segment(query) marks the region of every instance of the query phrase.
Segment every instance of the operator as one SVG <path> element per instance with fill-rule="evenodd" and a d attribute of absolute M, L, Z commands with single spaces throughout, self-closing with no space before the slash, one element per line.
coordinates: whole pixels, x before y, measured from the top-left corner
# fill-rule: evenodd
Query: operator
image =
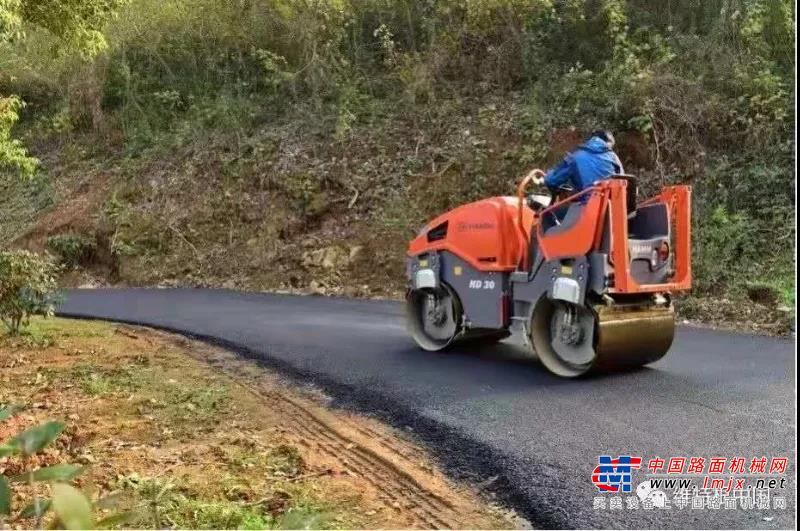
<path fill-rule="evenodd" d="M 624 173 L 620 159 L 613 150 L 615 144 L 614 135 L 609 131 L 599 130 L 591 133 L 586 141 L 574 151 L 566 155 L 562 162 L 552 168 L 542 177 L 533 178 L 534 184 L 544 184 L 553 191 L 562 186 L 568 185 L 577 193 L 592 186 L 595 182 L 607 179 L 612 175 Z M 589 198 L 584 196 L 582 202 Z"/>

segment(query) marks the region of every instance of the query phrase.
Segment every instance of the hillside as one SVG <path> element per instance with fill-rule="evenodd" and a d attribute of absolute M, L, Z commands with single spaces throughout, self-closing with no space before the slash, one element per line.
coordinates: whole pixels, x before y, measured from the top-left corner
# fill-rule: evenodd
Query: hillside
<path fill-rule="evenodd" d="M 247 0 L 221 3 L 210 0 L 132 0 L 103 31 L 108 47 L 90 59 L 59 51 L 50 33 L 32 28 L 25 41 L 0 44 L 0 95 L 16 94 L 27 103 L 13 132 L 41 162 L 35 177 L 23 180 L 8 170 L 0 174 L 0 245 L 48 250 L 66 264 L 65 284 L 194 285 L 368 296 L 397 296 L 402 293 L 404 244 L 432 215 L 466 201 L 509 192 L 524 171 L 554 163 L 595 127 L 614 129 L 627 172 L 638 175 L 646 192 L 669 182 L 694 185 L 694 292 L 678 306 L 685 318 L 734 322 L 780 334 L 790 327 L 794 293 L 793 6 L 786 0 L 732 0 L 653 2 L 613 0 L 478 0 L 341 2 L 337 1 Z"/>

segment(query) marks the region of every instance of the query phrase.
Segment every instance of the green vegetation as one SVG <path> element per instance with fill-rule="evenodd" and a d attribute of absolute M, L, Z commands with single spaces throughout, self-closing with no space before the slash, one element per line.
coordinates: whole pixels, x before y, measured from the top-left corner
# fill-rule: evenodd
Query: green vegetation
<path fill-rule="evenodd" d="M 278 506 L 291 500 L 291 506 L 284 508 L 277 517 L 271 516 L 261 504 L 244 504 L 235 500 L 204 501 L 197 498 L 192 488 L 186 485 L 154 480 L 140 480 L 136 478 L 124 478 L 120 481 L 124 492 L 131 492 L 150 508 L 149 514 L 142 514 L 141 519 L 135 522 L 140 527 L 163 528 L 166 524 L 179 528 L 210 529 L 321 529 L 342 528 L 342 523 L 354 521 L 352 517 L 344 521 L 335 508 L 320 502 L 314 493 L 287 484 L 291 492 L 278 490 L 274 499 L 265 501 Z"/>
<path fill-rule="evenodd" d="M 92 504 L 82 492 L 68 483 L 83 472 L 84 467 L 76 465 L 60 463 L 33 469 L 35 456 L 42 452 L 58 438 L 67 426 L 63 422 L 49 421 L 27 429 L 17 434 L 7 441 L 0 442 L 0 457 L 14 459 L 5 469 L 15 469 L 16 461 L 21 465 L 15 475 L 0 474 L 0 525 L 10 521 L 31 518 L 35 519 L 35 527 L 41 528 L 43 517 L 51 510 L 56 514 L 49 526 L 67 529 L 87 529 L 95 527 Z M 44 499 L 34 494 L 19 511 L 14 514 L 12 485 L 25 485 L 31 491 L 36 483 L 49 483 L 53 498 Z M 25 408 L 19 405 L 8 405 L 0 408 L 0 424 L 9 419 Z M 102 520 L 95 524 L 101 529 L 105 524 Z"/>
<path fill-rule="evenodd" d="M 72 367 L 69 374 L 70 379 L 78 383 L 86 394 L 93 396 L 105 396 L 122 393 L 129 397 L 134 393 L 147 397 L 137 401 L 139 413 L 153 416 L 178 435 L 202 431 L 216 422 L 229 410 L 230 404 L 229 392 L 225 387 L 217 386 L 195 387 L 186 388 L 179 385 L 173 380 L 165 385 L 159 368 L 151 365 L 148 358 L 143 357 L 132 363 L 112 368 L 89 364 L 77 364 Z"/>
<path fill-rule="evenodd" d="M 27 151 L 21 141 L 11 137 L 11 132 L 12 126 L 16 123 L 19 118 L 19 111 L 23 106 L 23 102 L 15 96 L 4 98 L 0 98 L 0 169 L 14 168 L 20 171 L 24 175 L 29 176 L 33 174 L 39 161 L 28 155 Z"/>
<path fill-rule="evenodd" d="M 52 40 L 51 53 L 73 53 L 89 59 L 105 48 L 106 42 L 100 27 L 114 13 L 123 0 L 1 0 L 0 5 L 0 46 L 4 43 L 17 44 L 25 40 L 29 32 L 45 32 Z M 19 118 L 19 111 L 25 104 L 15 95 L 3 97 L 3 90 L 0 86 L 0 170 L 14 170 L 25 176 L 33 175 L 39 161 L 30 155 L 19 140 L 10 137 L 11 128 Z M 0 55 L 0 68 L 4 68 L 6 61 Z"/>
<path fill-rule="evenodd" d="M 27 106 L 6 102 L 0 135 L 18 159 L 24 145 L 44 161 L 41 167 L 65 186 L 77 180 L 80 167 L 115 175 L 112 192 L 82 226 L 122 280 L 143 284 L 166 281 L 216 285 L 228 279 L 252 288 L 306 287 L 319 272 L 300 266 L 309 241 L 351 242 L 386 249 L 382 261 L 360 260 L 344 278 L 324 277 L 330 289 L 349 281 L 388 293 L 401 287 L 403 241 L 432 214 L 476 197 L 509 192 L 515 179 L 529 167 L 549 165 L 593 127 L 615 129 L 626 171 L 640 175 L 645 193 L 670 182 L 694 185 L 696 296 L 746 299 L 748 283 L 763 282 L 780 287 L 784 305 L 793 299 L 794 206 L 793 153 L 794 7 L 788 0 L 728 0 L 652 2 L 641 0 L 455 0 L 297 1 L 133 0 L 125 5 L 101 1 L 102 32 L 94 34 L 92 53 L 63 53 L 62 34 L 32 22 L 26 38 L 0 45 L 0 93 L 17 95 Z M 14 145 L 7 133 L 18 111 L 22 118 Z M 26 233 L 19 213 L 8 241 Z"/>
<path fill-rule="evenodd" d="M 79 234 L 56 234 L 47 238 L 46 243 L 47 248 L 54 253 L 60 258 L 61 264 L 67 267 L 75 267 L 88 264 L 96 253 L 96 241 L 92 238 Z"/>
<path fill-rule="evenodd" d="M 52 316 L 54 312 L 57 268 L 48 260 L 28 251 L 0 251 L 0 320 L 7 328 L 11 335 L 18 335 L 22 327 L 27 326 L 32 315 Z"/>
<path fill-rule="evenodd" d="M 125 489 L 134 493 L 152 508 L 150 516 L 153 522 L 142 521 L 145 525 L 149 523 L 153 528 L 158 529 L 170 524 L 179 528 L 190 527 L 197 529 L 265 529 L 271 527 L 258 509 L 249 508 L 237 503 L 229 501 L 210 502 L 197 500 L 190 497 L 173 483 L 154 480 L 141 481 L 136 478 L 126 478 L 121 481 Z"/>

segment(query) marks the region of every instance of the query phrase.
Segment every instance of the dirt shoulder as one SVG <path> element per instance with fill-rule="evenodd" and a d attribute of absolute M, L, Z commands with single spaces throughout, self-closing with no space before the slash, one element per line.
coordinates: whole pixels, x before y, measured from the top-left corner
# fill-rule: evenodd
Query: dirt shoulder
<path fill-rule="evenodd" d="M 512 514 L 498 508 L 471 487 L 458 485 L 444 476 L 430 456 L 405 435 L 374 420 L 325 407 L 326 397 L 314 390 L 298 389 L 255 363 L 218 348 L 162 332 L 105 323 L 52 319 L 34 321 L 28 336 L 15 339 L 0 336 L 0 404 L 20 403 L 28 406 L 23 413 L 0 425 L 0 442 L 44 420 L 62 420 L 69 426 L 53 447 L 35 458 L 37 466 L 59 463 L 80 463 L 88 468 L 75 482 L 94 499 L 114 497 L 113 511 L 134 510 L 135 518 L 124 527 L 243 528 L 506 528 L 521 525 Z M 10 476 L 23 466 L 11 458 L 0 458 L 0 471 Z M 17 512 L 31 494 L 25 487 L 13 501 Z M 13 527 L 33 527 L 33 519 L 11 520 Z M 46 497 L 46 485 L 36 492 Z"/>

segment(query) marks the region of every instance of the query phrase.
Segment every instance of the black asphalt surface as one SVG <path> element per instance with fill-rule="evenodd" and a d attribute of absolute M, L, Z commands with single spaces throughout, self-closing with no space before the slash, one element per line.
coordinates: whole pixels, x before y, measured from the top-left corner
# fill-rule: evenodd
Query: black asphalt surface
<path fill-rule="evenodd" d="M 488 487 L 538 527 L 662 528 L 795 528 L 796 482 L 795 350 L 793 341 L 680 326 L 671 353 L 653 366 L 632 372 L 569 381 L 553 377 L 515 343 L 432 354 L 418 350 L 405 332 L 400 304 L 395 302 L 257 294 L 220 290 L 183 289 L 71 290 L 58 314 L 66 316 L 107 319 L 178 331 L 221 344 L 297 378 L 313 381 L 333 396 L 338 405 L 370 412 L 394 424 L 414 431 L 456 476 L 482 481 L 498 476 Z M 605 509 L 592 508 L 598 492 L 590 481 L 599 454 L 656 457 L 724 456 L 731 457 L 789 457 L 786 487 L 771 494 L 786 497 L 787 509 Z M 634 472 L 634 485 L 648 477 L 646 471 Z"/>

